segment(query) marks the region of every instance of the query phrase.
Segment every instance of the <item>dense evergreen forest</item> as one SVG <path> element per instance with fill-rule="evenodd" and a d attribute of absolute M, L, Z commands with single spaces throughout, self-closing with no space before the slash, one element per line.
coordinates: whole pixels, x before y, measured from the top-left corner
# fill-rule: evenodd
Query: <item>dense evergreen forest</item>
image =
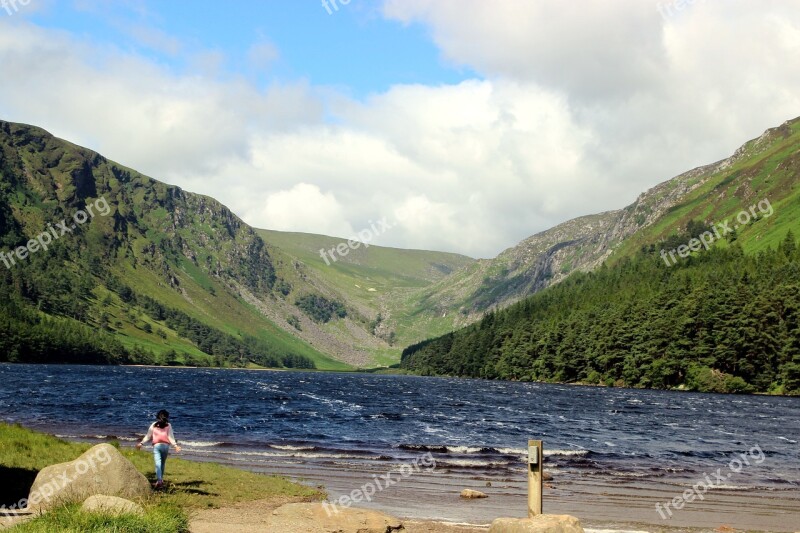
<path fill-rule="evenodd" d="M 661 246 L 648 246 L 612 267 L 604 266 L 593 273 L 576 273 L 563 282 L 506 309 L 488 314 L 481 322 L 455 332 L 408 347 L 403 354 L 402 368 L 421 374 L 553 382 L 581 382 L 591 384 L 666 389 L 676 388 L 712 392 L 767 392 L 779 394 L 800 394 L 800 253 L 795 237 L 790 231 L 777 249 L 746 256 L 736 243 L 696 254 L 668 268 L 659 254 Z"/>

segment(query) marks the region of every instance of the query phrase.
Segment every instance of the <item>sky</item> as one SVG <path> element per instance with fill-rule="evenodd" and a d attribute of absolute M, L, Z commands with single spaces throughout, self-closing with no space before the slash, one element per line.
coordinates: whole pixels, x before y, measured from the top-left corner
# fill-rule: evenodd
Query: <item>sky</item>
<path fill-rule="evenodd" d="M 379 245 L 455 252 L 475 257 L 492 257 L 529 236 L 577 216 L 624 208 L 645 190 L 686 170 L 725 158 L 746 141 L 800 114 L 800 0 L 328 0 L 198 1 L 0 0 L 0 119 L 33 124 L 159 180 L 218 199 L 253 227 L 317 233 L 347 238 L 361 233 Z"/>

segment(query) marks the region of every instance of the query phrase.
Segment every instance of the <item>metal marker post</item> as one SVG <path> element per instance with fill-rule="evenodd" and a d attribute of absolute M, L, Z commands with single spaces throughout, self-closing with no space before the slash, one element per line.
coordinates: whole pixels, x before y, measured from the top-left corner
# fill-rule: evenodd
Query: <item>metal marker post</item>
<path fill-rule="evenodd" d="M 543 441 L 539 440 L 528 440 L 528 517 L 530 518 L 543 513 L 542 500 L 543 478 L 542 472 L 543 458 Z"/>

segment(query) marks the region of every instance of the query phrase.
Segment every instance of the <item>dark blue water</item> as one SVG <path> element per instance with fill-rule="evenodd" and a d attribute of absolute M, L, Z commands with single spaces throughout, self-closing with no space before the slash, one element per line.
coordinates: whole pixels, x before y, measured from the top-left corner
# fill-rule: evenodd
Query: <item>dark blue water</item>
<path fill-rule="evenodd" d="M 191 447 L 264 452 L 310 458 L 391 460 L 418 455 L 420 451 L 431 451 L 443 467 L 503 472 L 520 468 L 528 438 L 543 438 L 550 466 L 577 474 L 616 477 L 690 477 L 758 445 L 768 458 L 748 472 L 747 483 L 774 489 L 800 487 L 800 399 L 758 396 L 735 396 L 382 375 L 115 367 L 0 365 L 0 411 L 3 419 L 67 435 L 84 436 L 112 435 L 126 441 L 142 435 L 158 408 L 169 408 L 177 435 Z"/>
<path fill-rule="evenodd" d="M 130 444 L 142 436 L 157 410 L 168 408 L 177 437 L 194 458 L 226 462 L 247 468 L 324 481 L 335 492 L 359 486 L 352 480 L 336 480 L 334 472 L 383 472 L 430 451 L 437 462 L 437 484 L 448 478 L 452 487 L 483 486 L 488 480 L 510 498 L 525 498 L 525 449 L 528 439 L 544 439 L 546 468 L 555 475 L 562 496 L 573 489 L 574 501 L 585 501 L 588 493 L 601 502 L 609 487 L 675 486 L 662 499 L 721 467 L 727 469 L 730 459 L 759 447 L 765 460 L 746 466 L 726 481 L 723 491 L 765 490 L 774 495 L 796 493 L 800 487 L 800 398 L 738 396 L 366 374 L 120 367 L 0 365 L 0 371 L 0 418 L 34 428 L 83 440 L 115 438 Z M 642 503 L 640 516 L 651 517 L 652 501 Z M 794 495 L 789 497 L 785 512 L 795 513 Z M 601 489 L 580 492 L 589 483 Z"/>

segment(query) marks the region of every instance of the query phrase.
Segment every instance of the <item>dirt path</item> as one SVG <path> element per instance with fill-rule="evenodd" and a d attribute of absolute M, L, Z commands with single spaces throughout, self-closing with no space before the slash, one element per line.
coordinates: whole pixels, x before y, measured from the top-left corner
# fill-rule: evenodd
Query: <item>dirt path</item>
<path fill-rule="evenodd" d="M 283 532 L 270 531 L 267 527 L 267 521 L 272 512 L 283 504 L 304 501 L 296 499 L 268 499 L 235 504 L 229 507 L 196 511 L 191 515 L 190 529 L 191 533 L 240 533 L 244 531 L 251 533 L 287 533 Z M 457 526 L 439 522 L 409 520 L 403 522 L 404 528 L 401 533 L 472 533 L 488 531 L 488 527 Z M 299 527 L 292 533 L 304 533 Z"/>

